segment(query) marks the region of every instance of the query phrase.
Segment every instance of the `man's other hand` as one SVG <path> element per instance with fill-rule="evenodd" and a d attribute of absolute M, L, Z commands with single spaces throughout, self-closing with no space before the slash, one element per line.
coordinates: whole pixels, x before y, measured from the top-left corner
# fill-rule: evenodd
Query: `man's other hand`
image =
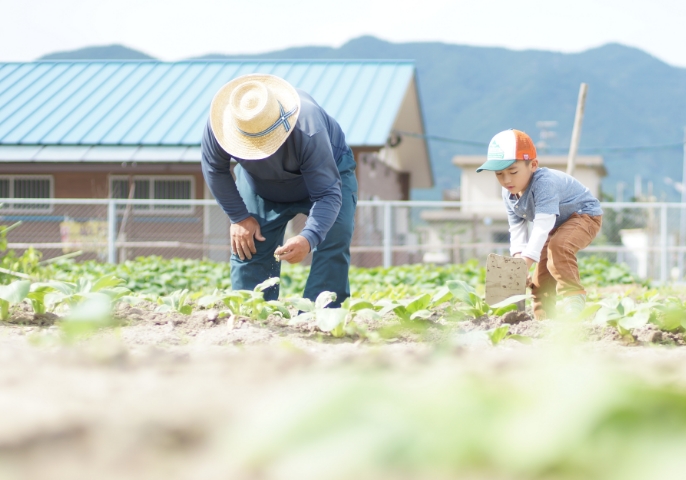
<path fill-rule="evenodd" d="M 230 228 L 231 244 L 232 250 L 242 261 L 246 258 L 251 259 L 252 255 L 256 253 L 256 249 L 254 240 L 262 241 L 266 240 L 261 234 L 260 226 L 257 220 L 251 216 L 237 223 L 231 224 Z"/>
<path fill-rule="evenodd" d="M 301 262 L 306 257 L 310 251 L 310 245 L 308 240 L 304 236 L 298 235 L 291 238 L 282 246 L 276 249 L 274 253 L 279 256 L 279 259 L 287 261 L 292 264 Z"/>

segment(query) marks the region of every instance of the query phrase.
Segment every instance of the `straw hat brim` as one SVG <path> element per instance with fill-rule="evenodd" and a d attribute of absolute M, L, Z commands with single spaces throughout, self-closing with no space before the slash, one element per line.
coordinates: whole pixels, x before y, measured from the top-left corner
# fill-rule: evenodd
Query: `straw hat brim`
<path fill-rule="evenodd" d="M 292 132 L 300 112 L 300 98 L 296 90 L 290 83 L 279 77 L 266 74 L 248 74 L 234 79 L 223 86 L 215 95 L 212 101 L 210 111 L 210 126 L 219 144 L 226 152 L 235 157 L 246 160 L 259 160 L 267 158 L 276 152 Z M 226 114 L 232 92 L 239 86 L 248 81 L 258 81 L 264 84 L 276 98 L 288 113 L 296 107 L 295 111 L 288 119 L 290 129 L 280 127 L 263 136 L 254 137 L 248 136 L 241 132 L 235 124 L 230 124 L 231 116 Z"/>

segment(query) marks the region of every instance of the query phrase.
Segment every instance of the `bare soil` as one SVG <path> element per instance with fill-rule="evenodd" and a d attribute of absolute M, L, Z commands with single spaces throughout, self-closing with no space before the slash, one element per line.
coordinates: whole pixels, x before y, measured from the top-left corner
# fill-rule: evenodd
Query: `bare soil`
<path fill-rule="evenodd" d="M 288 326 L 286 321 L 276 316 L 262 322 L 217 317 L 218 311 L 197 309 L 190 315 L 153 312 L 153 304 L 119 305 L 114 315 L 118 325 L 74 342 L 66 342 L 59 327 L 59 317 L 53 314 L 33 315 L 27 306 L 14 309 L 11 320 L 0 325 L 0 478 L 5 479 L 247 479 L 291 478 L 282 470 L 257 468 L 239 453 L 242 439 L 256 430 L 272 428 L 262 417 L 283 407 L 282 400 L 303 394 L 302 402 L 327 384 L 332 376 L 382 370 L 398 376 L 419 375 L 439 368 L 498 376 L 502 371 L 528 368 L 563 337 L 573 344 L 574 355 L 602 359 L 651 378 L 679 381 L 686 377 L 686 355 L 681 334 L 667 334 L 648 326 L 634 332 L 632 338 L 622 338 L 612 328 L 601 328 L 590 323 L 538 322 L 524 315 L 508 319 L 509 333 L 531 337 L 530 345 L 507 339 L 494 348 L 482 333 L 503 325 L 503 318 L 487 317 L 458 321 L 432 317 L 421 329 L 406 328 L 391 319 L 368 325 L 372 330 L 393 332 L 394 337 L 375 343 L 359 338 L 335 338 L 311 329 Z"/>

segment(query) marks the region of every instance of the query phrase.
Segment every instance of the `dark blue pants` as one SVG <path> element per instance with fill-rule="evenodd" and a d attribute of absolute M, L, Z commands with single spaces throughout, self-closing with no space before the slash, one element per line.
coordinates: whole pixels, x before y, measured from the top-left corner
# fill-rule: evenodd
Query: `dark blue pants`
<path fill-rule="evenodd" d="M 330 306 L 339 306 L 350 294 L 348 275 L 350 263 L 350 247 L 354 226 L 354 218 L 357 200 L 357 181 L 355 175 L 355 160 L 350 150 L 337 161 L 342 183 L 342 205 L 336 220 L 323 241 L 314 249 L 311 268 L 303 296 L 314 301 L 322 291 L 334 291 L 337 295 L 337 300 Z M 280 264 L 274 257 L 274 250 L 284 243 L 284 236 L 287 223 L 298 214 L 309 214 L 313 204 L 309 199 L 297 202 L 287 203 L 272 202 L 256 195 L 247 182 L 242 168 L 238 165 L 235 170 L 237 187 L 251 215 L 259 222 L 265 241 L 255 241 L 257 253 L 250 259 L 241 260 L 235 253 L 231 257 L 231 276 L 232 288 L 238 290 L 252 290 L 255 286 L 271 277 L 280 276 Z M 279 295 L 278 285 L 265 291 L 265 300 L 276 300 Z"/>

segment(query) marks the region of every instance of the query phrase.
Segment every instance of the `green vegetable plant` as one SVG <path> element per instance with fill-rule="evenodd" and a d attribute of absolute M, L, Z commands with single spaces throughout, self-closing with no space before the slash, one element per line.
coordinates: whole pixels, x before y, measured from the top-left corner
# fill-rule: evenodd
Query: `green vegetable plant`
<path fill-rule="evenodd" d="M 326 308 L 337 298 L 334 292 L 325 291 L 319 294 L 314 302 L 305 298 L 294 298 L 288 299 L 289 304 L 301 312 L 288 323 L 292 325 L 309 324 L 323 332 L 329 332 L 333 337 L 356 336 L 370 340 L 375 341 L 379 338 L 374 332 L 370 332 L 365 326 L 360 324 L 356 319 L 366 319 L 377 320 L 382 317 L 376 311 L 377 306 L 373 303 L 365 300 L 348 298 L 343 303 L 341 308 Z"/>
<path fill-rule="evenodd" d="M 486 331 L 486 333 L 493 346 L 497 345 L 502 341 L 506 339 L 510 339 L 515 340 L 521 343 L 531 343 L 531 338 L 527 336 L 523 335 L 515 334 L 509 334 L 510 325 L 506 324 L 499 327 Z"/>
<path fill-rule="evenodd" d="M 100 292 L 91 292 L 63 318 L 58 323 L 66 341 L 70 342 L 89 335 L 102 328 L 113 326 L 112 312 L 113 304 L 112 297 L 106 293 Z"/>
<path fill-rule="evenodd" d="M 39 270 L 29 272 L 32 276 L 39 273 L 39 278 L 76 283 L 80 277 L 94 281 L 106 275 L 113 275 L 124 280 L 124 286 L 133 292 L 159 296 L 186 289 L 207 295 L 216 290 L 224 291 L 230 288 L 230 267 L 228 263 L 205 260 L 167 259 L 157 256 L 140 257 L 117 264 L 100 263 L 93 260 L 78 262 L 68 258 L 72 253 L 57 259 L 50 259 L 48 264 L 42 261 Z M 416 264 L 390 267 L 351 267 L 349 273 L 353 296 L 373 302 L 380 300 L 399 300 L 414 297 L 447 285 L 450 281 L 459 280 L 472 286 L 483 285 L 485 278 L 485 269 L 475 258 L 461 264 L 435 265 Z M 593 257 L 579 259 L 579 266 L 582 283 L 588 287 L 636 283 L 626 265 L 612 263 L 607 260 Z M 288 297 L 302 293 L 310 270 L 306 266 L 285 264 L 281 272 L 281 293 Z M 10 278 L 0 274 L 0 280 Z M 17 264 L 15 259 L 7 262 Z M 25 268 L 17 263 L 18 268 Z"/>
<path fill-rule="evenodd" d="M 501 316 L 508 312 L 516 309 L 516 304 L 521 301 L 531 297 L 527 294 L 512 296 L 498 303 L 489 306 L 481 296 L 477 294 L 476 290 L 470 285 L 465 282 L 459 280 L 447 281 L 447 287 L 458 302 L 455 306 L 455 310 L 466 316 L 470 316 L 476 318 L 486 315 L 490 315 Z"/>
<path fill-rule="evenodd" d="M 31 285 L 29 280 L 19 280 L 5 286 L 0 286 L 0 320 L 5 321 L 9 319 L 11 306 L 19 303 L 27 297 Z"/>
<path fill-rule="evenodd" d="M 27 297 L 30 301 L 33 309 L 36 314 L 42 314 L 46 313 L 45 296 L 54 291 L 54 288 L 50 286 L 43 283 L 31 283 L 29 294 L 28 292 Z"/>
<path fill-rule="evenodd" d="M 668 297 L 659 302 L 657 297 L 654 297 L 654 315 L 651 316 L 650 322 L 656 325 L 659 329 L 672 332 L 686 330 L 686 305 L 682 300 L 677 297 Z"/>
<path fill-rule="evenodd" d="M 382 306 L 381 310 L 377 313 L 382 317 L 386 314 L 392 311 L 402 322 L 408 322 L 421 319 L 424 320 L 431 317 L 432 313 L 428 308 L 432 300 L 431 294 L 425 293 L 407 300 L 387 301 L 380 301 L 376 303 Z"/>
<path fill-rule="evenodd" d="M 185 315 L 189 315 L 192 313 L 193 307 L 187 303 L 189 295 L 188 289 L 181 290 L 178 290 L 168 295 L 164 296 L 158 297 L 157 301 L 158 305 L 155 309 L 156 312 L 167 312 L 174 311 Z"/>
<path fill-rule="evenodd" d="M 81 278 L 75 283 L 58 281 L 38 282 L 33 285 L 32 293 L 29 297 L 34 305 L 44 312 L 47 309 L 53 310 L 61 306 L 65 306 L 70 309 L 72 309 L 85 300 L 93 296 L 97 297 L 101 294 L 106 295 L 113 302 L 118 300 L 130 293 L 130 290 L 121 286 L 123 280 L 113 275 L 107 275 L 100 278 L 95 282 L 85 278 Z M 51 288 L 51 292 L 46 291 Z"/>
<path fill-rule="evenodd" d="M 612 297 L 602 300 L 594 305 L 587 307 L 590 311 L 596 310 L 594 322 L 601 325 L 608 325 L 617 329 L 621 336 L 629 340 L 633 340 L 630 330 L 644 326 L 650 321 L 659 303 L 652 301 L 637 304 L 631 297 Z"/>
<path fill-rule="evenodd" d="M 273 277 L 258 285 L 252 291 L 248 290 L 228 290 L 224 292 L 216 290 L 211 294 L 202 297 L 198 299 L 197 304 L 202 307 L 209 307 L 221 302 L 228 308 L 228 312 L 220 312 L 220 318 L 230 314 L 242 317 L 246 317 L 252 320 L 266 320 L 272 313 L 277 314 L 285 318 L 290 318 L 290 313 L 285 303 L 280 301 L 265 301 L 263 291 L 281 282 L 278 277 Z"/>
<path fill-rule="evenodd" d="M 336 293 L 328 291 L 324 291 L 319 294 L 314 302 L 306 298 L 293 298 L 288 300 L 292 306 L 302 313 L 294 317 L 288 324 L 295 325 L 306 323 L 312 323 L 323 332 L 330 332 L 340 325 L 345 323 L 349 310 L 344 308 L 326 308 L 331 302 L 335 301 L 337 297 Z"/>

